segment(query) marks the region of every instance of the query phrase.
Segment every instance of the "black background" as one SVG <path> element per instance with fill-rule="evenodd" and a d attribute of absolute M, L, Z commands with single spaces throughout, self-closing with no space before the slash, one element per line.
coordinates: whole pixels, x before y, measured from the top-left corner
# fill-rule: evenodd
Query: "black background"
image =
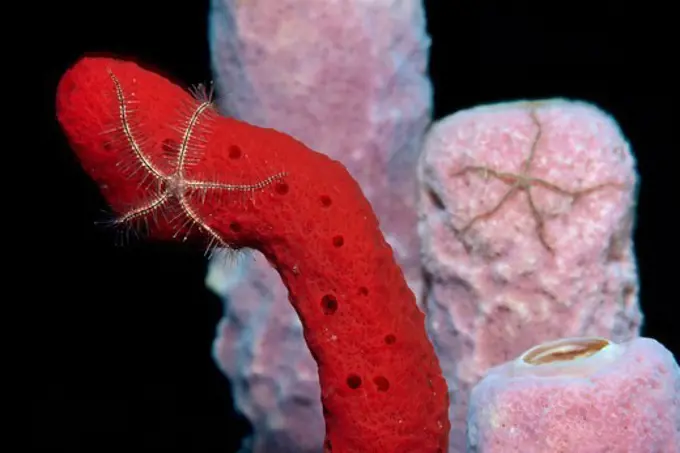
<path fill-rule="evenodd" d="M 123 248 L 115 246 L 113 233 L 93 223 L 104 218 L 105 203 L 70 153 L 54 118 L 54 90 L 61 74 L 84 52 L 101 51 L 134 57 L 164 69 L 187 85 L 211 80 L 207 30 L 208 1 L 121 0 L 105 2 L 63 0 L 42 7 L 39 23 L 45 35 L 41 57 L 43 97 L 38 175 L 50 190 L 39 210 L 39 225 L 57 239 L 32 260 L 32 282 L 25 290 L 32 305 L 31 332 L 35 345 L 30 355 L 35 369 L 32 375 L 32 448 L 47 451 L 236 451 L 248 424 L 233 412 L 228 381 L 218 372 L 211 358 L 211 345 L 222 308 L 219 300 L 204 288 L 205 262 L 200 251 L 135 241 Z M 663 23 L 672 14 L 651 4 L 631 2 L 634 6 L 622 6 L 622 2 L 557 2 L 551 11 L 544 3 L 431 1 L 427 1 L 429 31 L 432 36 L 431 74 L 435 88 L 435 118 L 478 104 L 523 98 L 569 97 L 593 102 L 614 116 L 633 145 L 642 179 L 636 238 L 646 323 L 643 335 L 657 338 L 677 355 L 680 351 L 680 334 L 674 331 L 677 306 L 677 227 L 673 222 L 678 204 L 677 173 L 671 161 L 677 151 L 677 119 L 674 66 L 678 50 L 671 45 L 672 28 Z"/>

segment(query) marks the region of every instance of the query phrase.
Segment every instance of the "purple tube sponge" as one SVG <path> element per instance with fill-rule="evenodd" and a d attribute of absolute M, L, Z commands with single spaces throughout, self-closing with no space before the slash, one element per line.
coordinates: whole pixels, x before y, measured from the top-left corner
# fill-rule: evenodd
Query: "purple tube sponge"
<path fill-rule="evenodd" d="M 638 338 L 626 343 L 617 344 L 600 337 L 579 337 L 562 339 L 542 344 L 527 351 L 515 360 L 491 369 L 472 391 L 469 408 L 467 440 L 469 453 L 680 453 L 680 369 L 673 356 L 664 346 L 652 339 Z"/>
<path fill-rule="evenodd" d="M 451 391 L 452 452 L 463 453 L 468 393 L 489 368 L 511 359 L 533 345 L 560 338 L 590 335 L 606 337 L 618 342 L 638 337 L 642 316 L 638 300 L 638 279 L 632 238 L 637 180 L 635 162 L 630 147 L 615 121 L 602 111 L 586 103 L 555 99 L 535 102 L 514 102 L 476 107 L 452 115 L 435 123 L 428 135 L 420 164 L 421 199 L 419 232 L 423 242 L 423 261 L 431 283 L 426 299 L 428 328 Z"/>

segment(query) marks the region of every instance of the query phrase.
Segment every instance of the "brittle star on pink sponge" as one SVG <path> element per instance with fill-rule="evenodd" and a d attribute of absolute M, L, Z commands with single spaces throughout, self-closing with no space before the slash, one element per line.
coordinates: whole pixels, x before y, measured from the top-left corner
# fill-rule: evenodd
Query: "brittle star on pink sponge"
<path fill-rule="evenodd" d="M 550 99 L 484 105 L 460 111 L 436 122 L 428 134 L 419 167 L 421 211 L 419 230 L 423 246 L 423 261 L 430 285 L 426 299 L 428 327 L 453 396 L 450 414 L 452 425 L 452 452 L 464 452 L 465 417 L 470 389 L 490 367 L 503 363 L 533 345 L 557 338 L 592 334 L 625 342 L 639 335 L 642 315 L 638 299 L 639 286 L 633 243 L 637 180 L 634 157 L 630 146 L 615 120 L 603 110 L 584 102 L 561 99 Z"/>

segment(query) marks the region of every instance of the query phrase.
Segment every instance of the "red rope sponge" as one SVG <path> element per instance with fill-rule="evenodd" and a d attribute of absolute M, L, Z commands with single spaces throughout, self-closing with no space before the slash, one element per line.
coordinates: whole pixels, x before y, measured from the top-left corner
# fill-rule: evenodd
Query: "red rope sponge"
<path fill-rule="evenodd" d="M 372 208 L 344 166 L 283 133 L 220 116 L 204 91 L 190 94 L 163 77 L 132 62 L 100 57 L 85 57 L 69 69 L 57 86 L 57 118 L 83 167 L 98 184 L 111 207 L 119 216 L 115 223 L 146 226 L 152 239 L 177 239 L 212 247 L 224 247 L 234 250 L 248 246 L 261 251 L 280 274 L 289 292 L 289 299 L 302 321 L 306 341 L 318 365 L 326 429 L 325 453 L 442 453 L 448 448 L 448 390 L 436 356 L 425 330 L 424 319 L 381 231 Z"/>

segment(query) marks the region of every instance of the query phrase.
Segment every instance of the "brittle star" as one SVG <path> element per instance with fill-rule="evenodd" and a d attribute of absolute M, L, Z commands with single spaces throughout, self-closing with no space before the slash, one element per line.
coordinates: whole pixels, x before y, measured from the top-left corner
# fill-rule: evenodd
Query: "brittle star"
<path fill-rule="evenodd" d="M 166 172 L 158 166 L 144 153 L 139 138 L 135 135 L 131 122 L 129 106 L 122 85 L 113 72 L 109 70 L 109 75 L 114 84 L 119 110 L 119 123 L 117 129 L 121 133 L 134 158 L 135 171 L 140 169 L 154 180 L 157 192 L 152 199 L 120 216 L 114 223 L 127 224 L 133 221 L 154 216 L 163 208 L 175 200 L 180 210 L 179 216 L 183 216 L 187 219 L 177 230 L 175 237 L 181 232 L 185 232 L 183 240 L 188 238 L 191 227 L 195 225 L 210 237 L 209 250 L 216 246 L 228 248 L 228 246 L 216 231 L 203 221 L 189 203 L 189 195 L 196 191 L 218 191 L 250 193 L 264 188 L 285 176 L 284 172 L 278 173 L 252 184 L 233 184 L 187 179 L 185 172 L 187 165 L 191 160 L 190 153 L 190 145 L 196 129 L 203 116 L 214 109 L 211 96 L 194 92 L 194 96 L 200 101 L 194 107 L 181 131 L 181 141 L 172 149 L 173 160 L 170 164 L 174 171 Z"/>
<path fill-rule="evenodd" d="M 550 253 L 554 253 L 554 249 L 548 242 L 545 236 L 545 218 L 538 209 L 533 199 L 531 191 L 532 186 L 538 186 L 564 196 L 572 197 L 572 204 L 582 197 L 606 187 L 624 188 L 622 184 L 614 183 L 603 183 L 584 189 L 573 191 L 565 189 L 544 179 L 534 177 L 530 175 L 531 166 L 542 134 L 542 128 L 534 110 L 532 108 L 529 113 L 532 121 L 537 129 L 529 154 L 522 167 L 520 173 L 502 172 L 483 166 L 467 166 L 450 176 L 456 177 L 472 172 L 480 174 L 485 180 L 492 176 L 511 187 L 493 208 L 481 214 L 476 215 L 463 227 L 459 231 L 461 235 L 465 235 L 477 222 L 490 218 L 498 212 L 508 200 L 521 191 L 525 193 L 529 207 L 536 224 L 536 232 L 541 245 Z"/>

